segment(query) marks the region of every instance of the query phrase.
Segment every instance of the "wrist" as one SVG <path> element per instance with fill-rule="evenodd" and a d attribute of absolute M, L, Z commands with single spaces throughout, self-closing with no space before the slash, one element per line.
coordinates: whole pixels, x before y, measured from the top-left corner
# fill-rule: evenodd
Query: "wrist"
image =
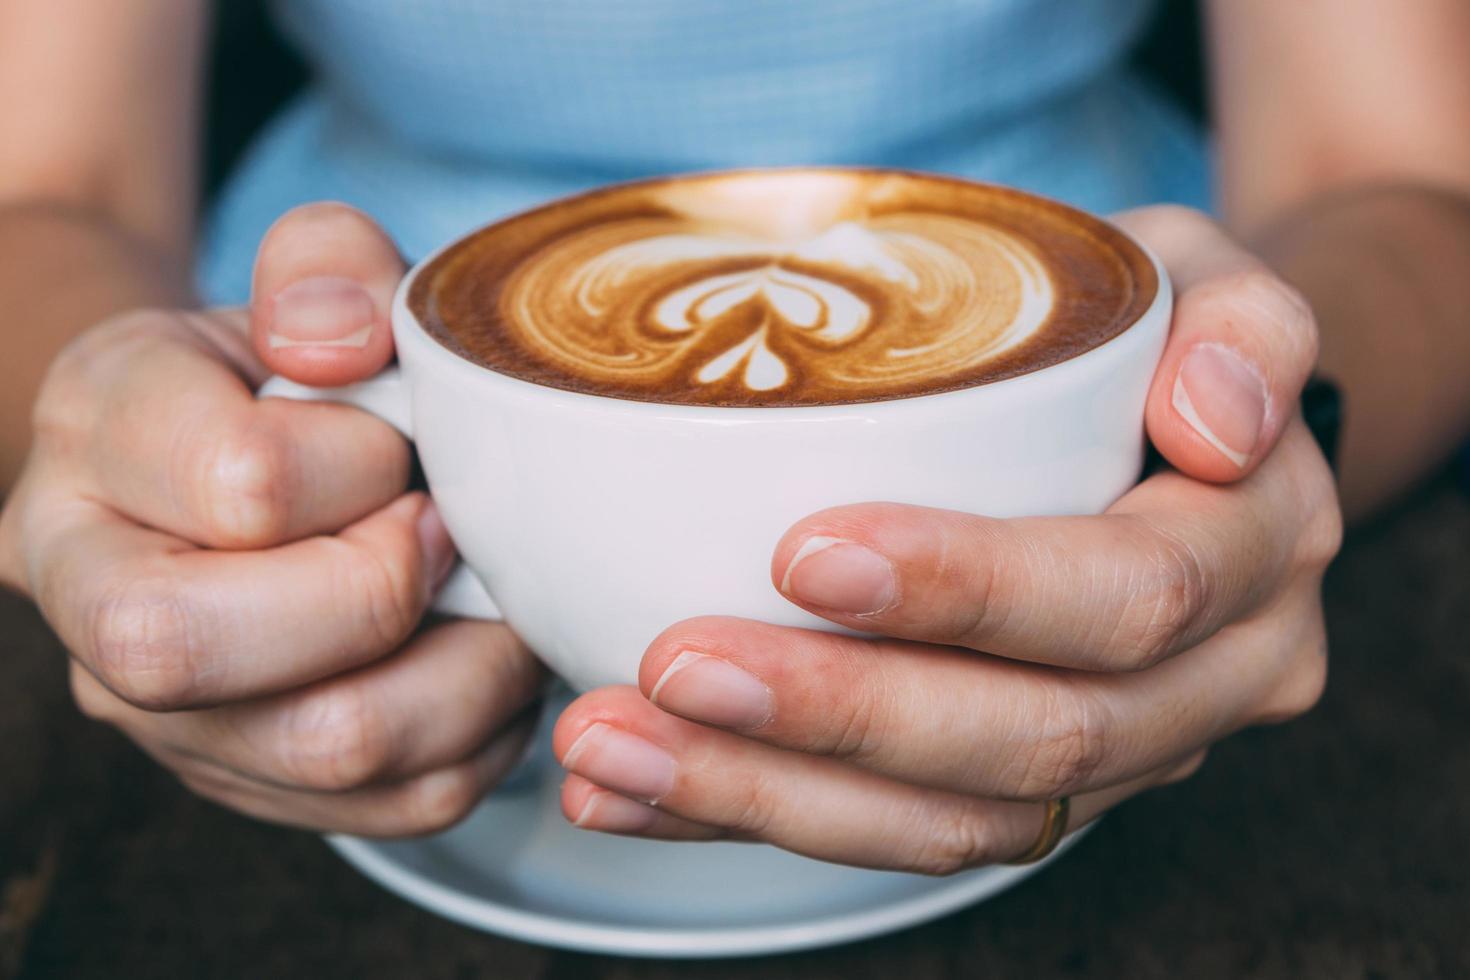
<path fill-rule="evenodd" d="M 0 327 L 7 335 L 7 357 L 0 364 L 0 490 L 12 485 L 29 448 L 31 408 L 53 359 L 71 340 L 111 315 L 133 308 L 192 306 L 187 264 L 102 216 L 55 204 L 0 205 Z"/>
<path fill-rule="evenodd" d="M 1457 311 L 1470 308 L 1470 281 L 1455 272 L 1470 263 L 1470 202 L 1455 192 L 1403 187 L 1380 187 L 1323 198 L 1282 219 L 1254 241 L 1261 255 L 1308 298 L 1320 326 L 1319 369 L 1339 384 L 1350 407 L 1337 464 L 1342 505 L 1350 520 L 1361 520 L 1404 492 L 1458 451 L 1470 429 L 1470 388 L 1464 381 L 1470 366 L 1470 338 Z"/>

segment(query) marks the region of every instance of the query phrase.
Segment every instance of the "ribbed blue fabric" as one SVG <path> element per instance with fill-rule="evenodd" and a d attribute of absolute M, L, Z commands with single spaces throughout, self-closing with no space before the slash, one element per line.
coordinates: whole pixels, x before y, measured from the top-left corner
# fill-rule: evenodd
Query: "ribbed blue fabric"
<path fill-rule="evenodd" d="M 1154 0 L 276 0 L 280 23 L 316 68 L 316 83 L 265 130 L 225 188 L 209 220 L 200 270 L 201 288 L 215 302 L 245 300 L 254 250 L 269 222 L 294 204 L 327 198 L 349 201 L 379 218 L 410 258 L 495 217 L 578 189 L 661 172 L 742 166 L 817 163 L 886 164 L 953 173 L 1032 189 L 1101 212 L 1158 201 L 1208 205 L 1208 164 L 1200 135 L 1185 118 L 1126 72 L 1121 63 L 1151 10 Z"/>

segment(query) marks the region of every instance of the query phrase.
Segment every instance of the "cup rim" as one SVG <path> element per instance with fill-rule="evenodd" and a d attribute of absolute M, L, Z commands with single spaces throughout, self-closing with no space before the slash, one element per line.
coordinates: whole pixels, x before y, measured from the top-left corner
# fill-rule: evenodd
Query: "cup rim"
<path fill-rule="evenodd" d="M 1143 326 L 1163 317 L 1166 329 L 1173 305 L 1173 285 L 1160 258 L 1134 235 L 1103 216 L 1080 212 L 1104 223 L 1139 249 L 1155 269 L 1157 285 L 1152 301 L 1132 322 L 1103 342 L 1067 359 L 1006 378 L 961 387 L 883 399 L 813 405 L 720 405 L 641 400 L 557 387 L 509 375 L 455 353 L 429 333 L 409 306 L 408 297 L 415 279 L 439 256 L 465 239 L 540 209 L 679 178 L 714 178 L 752 174 L 810 173 L 902 174 L 930 180 L 973 185 L 1021 194 L 1075 211 L 1082 210 L 1048 196 L 1003 185 L 955 176 L 902 168 L 833 165 L 827 166 L 750 167 L 662 175 L 606 185 L 554 199 L 495 218 L 446 241 L 416 261 L 400 280 L 392 299 L 391 319 L 395 342 L 400 350 L 409 335 L 415 346 L 433 350 L 429 357 L 463 378 L 504 385 L 520 395 L 567 405 L 600 405 L 604 411 L 665 417 L 677 416 L 706 421 L 775 421 L 779 419 L 809 419 L 845 415 L 869 416 L 874 410 L 888 411 L 988 391 L 1011 391 L 1047 376 L 1056 385 L 1061 376 L 1082 372 L 1120 347 L 1128 345 Z"/>

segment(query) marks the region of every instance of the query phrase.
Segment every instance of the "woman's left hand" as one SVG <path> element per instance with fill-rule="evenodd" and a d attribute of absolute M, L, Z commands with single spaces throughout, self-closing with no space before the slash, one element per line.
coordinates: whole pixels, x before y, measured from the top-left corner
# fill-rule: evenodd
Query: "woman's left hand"
<path fill-rule="evenodd" d="M 1163 258 L 1178 292 L 1171 338 L 1150 394 L 1146 421 L 1152 442 L 1173 466 L 1144 480 L 1101 516 L 1002 519 L 883 503 L 839 507 L 802 520 L 777 545 L 772 580 L 789 600 L 843 627 L 889 638 L 865 639 L 728 618 L 691 619 L 663 633 L 644 655 L 639 688 L 604 688 L 581 697 L 559 719 L 553 748 L 571 774 L 561 794 L 564 814 L 583 828 L 661 838 L 762 840 L 818 859 L 938 874 L 1017 858 L 1037 840 L 1044 801 L 1070 795 L 1073 829 L 1141 790 L 1179 779 L 1196 769 L 1210 744 L 1242 727 L 1292 718 L 1315 704 L 1327 676 L 1320 580 L 1340 541 L 1341 521 L 1331 474 L 1294 408 L 1316 354 L 1316 329 L 1302 299 L 1200 214 L 1154 207 L 1117 219 Z"/>

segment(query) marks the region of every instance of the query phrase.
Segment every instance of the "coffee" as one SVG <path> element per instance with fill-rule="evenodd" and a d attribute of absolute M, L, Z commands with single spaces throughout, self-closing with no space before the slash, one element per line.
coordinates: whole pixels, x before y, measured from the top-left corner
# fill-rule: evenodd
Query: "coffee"
<path fill-rule="evenodd" d="M 887 400 L 974 386 L 1038 370 L 1094 348 L 1126 329 L 1153 303 L 1159 286 L 1153 264 L 1137 245 L 1109 225 L 1074 209 L 1017 191 L 935 176 L 884 170 L 804 169 L 695 175 L 612 187 L 528 211 L 461 240 L 431 261 L 409 288 L 409 308 L 438 343 L 491 370 L 553 388 L 641 401 L 730 406 L 826 405 Z"/>

